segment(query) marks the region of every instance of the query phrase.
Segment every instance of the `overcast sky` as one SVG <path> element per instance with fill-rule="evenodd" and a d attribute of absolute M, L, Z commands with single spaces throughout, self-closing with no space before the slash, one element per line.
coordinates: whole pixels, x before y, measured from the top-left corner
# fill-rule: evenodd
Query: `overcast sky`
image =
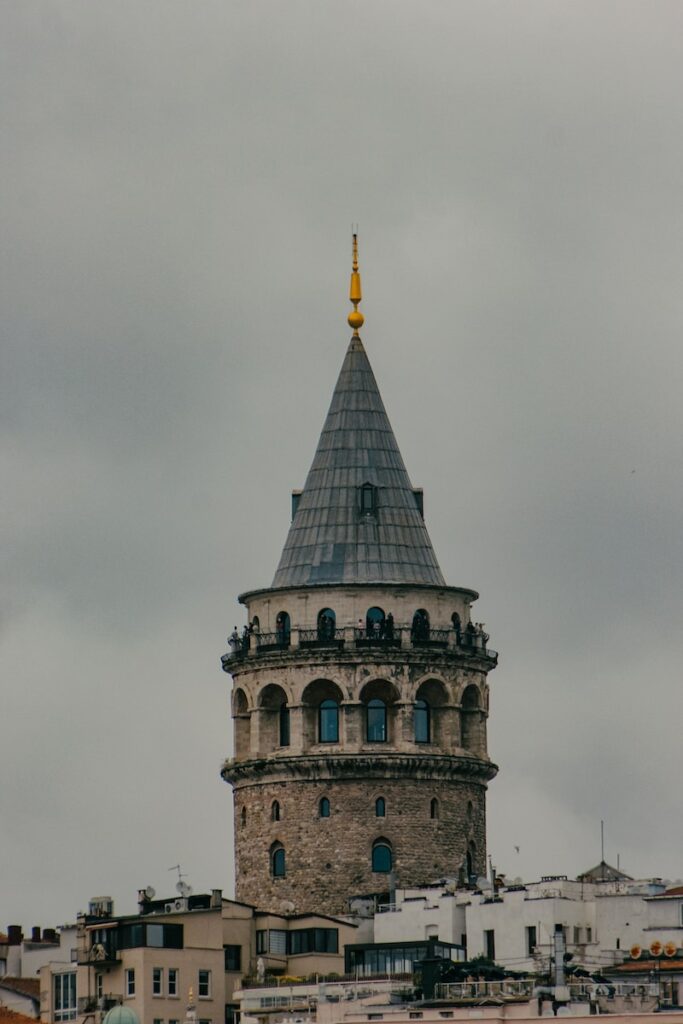
<path fill-rule="evenodd" d="M 359 222 L 366 323 L 363 338 L 414 486 L 424 486 L 427 526 L 447 581 L 481 592 L 476 611 L 502 656 L 491 680 L 490 751 L 501 772 L 489 789 L 489 845 L 496 867 L 512 876 L 573 875 L 600 860 L 600 819 L 606 822 L 606 858 L 635 876 L 683 876 L 681 639 L 683 304 L 683 6 L 678 2 L 491 2 L 147 0 L 32 2 L 2 4 L 0 92 L 2 111 L 2 700 L 0 706 L 0 924 L 61 924 L 97 895 L 111 894 L 120 912 L 133 910 L 140 885 L 171 894 L 178 862 L 196 890 L 232 886 L 231 792 L 218 773 L 231 748 L 227 677 L 219 668 L 229 630 L 244 619 L 235 595 L 270 583 L 288 530 L 290 489 L 303 484 L 350 334 L 346 324 L 351 222 Z"/>

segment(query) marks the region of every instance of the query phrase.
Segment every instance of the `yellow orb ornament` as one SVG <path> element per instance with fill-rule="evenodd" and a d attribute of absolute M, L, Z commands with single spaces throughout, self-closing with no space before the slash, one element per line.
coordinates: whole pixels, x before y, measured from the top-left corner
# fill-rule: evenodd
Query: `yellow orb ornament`
<path fill-rule="evenodd" d="M 348 314 L 348 325 L 357 332 L 362 326 L 364 322 L 364 316 L 357 308 Z"/>

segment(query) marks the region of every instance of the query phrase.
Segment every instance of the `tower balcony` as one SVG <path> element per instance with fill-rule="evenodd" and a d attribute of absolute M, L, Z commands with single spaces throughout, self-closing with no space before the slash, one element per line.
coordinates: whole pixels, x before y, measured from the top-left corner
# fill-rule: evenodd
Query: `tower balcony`
<path fill-rule="evenodd" d="M 486 659 L 492 668 L 497 664 L 498 652 L 489 647 L 487 634 L 449 628 L 425 628 L 418 631 L 411 625 L 401 624 L 377 630 L 355 627 L 306 629 L 293 627 L 287 632 L 257 632 L 237 638 L 234 634 L 230 639 L 230 649 L 221 659 L 223 670 L 229 673 L 241 663 L 264 657 L 300 657 L 305 652 L 389 652 L 393 650 L 421 650 L 446 653 L 458 657 Z"/>

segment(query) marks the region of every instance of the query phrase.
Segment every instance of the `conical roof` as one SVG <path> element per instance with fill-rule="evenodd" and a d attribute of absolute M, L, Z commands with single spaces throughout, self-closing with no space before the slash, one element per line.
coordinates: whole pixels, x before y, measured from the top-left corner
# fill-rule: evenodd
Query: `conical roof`
<path fill-rule="evenodd" d="M 359 336 L 354 336 L 349 345 L 311 468 L 306 479 L 273 582 L 273 588 L 338 583 L 397 583 L 445 585 L 417 501 L 384 407 L 371 366 Z M 370 485 L 364 512 L 361 503 L 363 485 Z"/>

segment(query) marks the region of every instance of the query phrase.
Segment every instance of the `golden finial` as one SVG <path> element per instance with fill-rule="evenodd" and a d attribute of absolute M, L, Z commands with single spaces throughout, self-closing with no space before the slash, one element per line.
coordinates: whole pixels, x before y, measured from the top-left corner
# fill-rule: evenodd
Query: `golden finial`
<path fill-rule="evenodd" d="M 354 307 L 353 311 L 348 316 L 348 323 L 353 329 L 354 333 L 354 337 L 359 337 L 359 330 L 362 326 L 364 322 L 364 316 L 358 309 L 358 305 L 362 298 L 360 274 L 358 268 L 358 251 L 357 234 L 355 231 L 352 236 L 353 240 L 353 247 L 352 245 L 353 258 L 349 298 Z"/>

